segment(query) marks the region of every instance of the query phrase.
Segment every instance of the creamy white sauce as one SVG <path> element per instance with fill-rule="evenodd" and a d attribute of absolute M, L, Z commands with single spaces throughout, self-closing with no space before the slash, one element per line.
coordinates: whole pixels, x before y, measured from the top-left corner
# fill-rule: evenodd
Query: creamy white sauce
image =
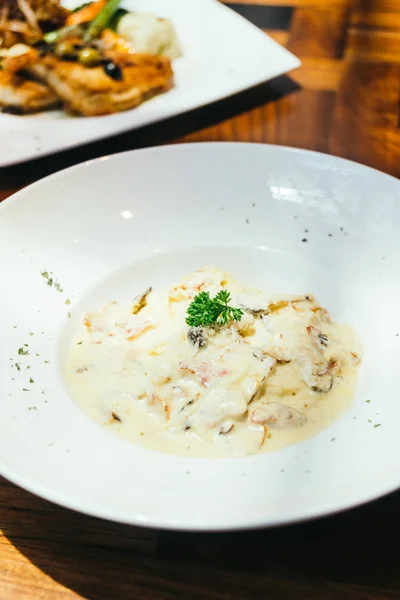
<path fill-rule="evenodd" d="M 108 429 L 135 444 L 174 454 L 212 457 L 239 456 L 275 450 L 308 438 L 325 428 L 346 410 L 354 395 L 361 352 L 357 336 L 350 327 L 335 324 L 312 296 L 272 296 L 239 283 L 217 268 L 210 267 L 191 274 L 180 283 L 167 290 L 153 290 L 125 306 L 112 302 L 99 312 L 87 314 L 72 343 L 66 366 L 66 377 L 73 396 L 88 416 Z M 219 328 L 190 332 L 185 320 L 188 305 L 200 291 L 209 291 L 212 297 L 223 288 L 231 293 L 231 305 L 244 310 L 242 320 Z"/>

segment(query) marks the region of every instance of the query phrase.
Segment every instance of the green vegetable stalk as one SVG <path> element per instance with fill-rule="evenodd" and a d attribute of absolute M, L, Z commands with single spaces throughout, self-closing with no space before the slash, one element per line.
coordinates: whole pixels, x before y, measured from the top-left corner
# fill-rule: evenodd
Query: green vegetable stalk
<path fill-rule="evenodd" d="M 90 24 L 85 35 L 85 41 L 89 41 L 93 39 L 98 38 L 104 29 L 106 29 L 111 21 L 114 14 L 117 10 L 121 1 L 122 0 L 108 0 L 108 1 L 100 12 L 94 20 Z"/>

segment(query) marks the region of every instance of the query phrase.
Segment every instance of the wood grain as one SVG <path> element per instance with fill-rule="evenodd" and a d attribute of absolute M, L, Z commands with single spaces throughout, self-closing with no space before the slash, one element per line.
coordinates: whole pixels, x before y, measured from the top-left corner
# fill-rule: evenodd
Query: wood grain
<path fill-rule="evenodd" d="M 300 86 L 309 90 L 320 91 L 327 91 L 336 92 L 341 82 L 345 65 L 343 61 L 332 59 L 325 59 L 305 57 L 303 60 L 302 68 L 293 72 L 291 76 Z"/>
<path fill-rule="evenodd" d="M 395 31 L 400 29 L 400 15 L 396 12 L 384 12 L 383 9 L 374 11 L 365 10 L 365 7 L 357 10 L 353 10 L 351 13 L 351 24 L 362 28 L 375 28 L 383 30 Z"/>
<path fill-rule="evenodd" d="M 0 600 L 74 600 L 80 598 L 92 600 L 264 600 L 396 600 L 400 598 L 400 492 L 354 511 L 316 522 L 280 529 L 256 532 L 203 535 L 170 533 L 126 527 L 87 517 L 52 505 L 0 479 Z M 229 0 L 231 4 L 295 7 L 288 30 L 266 30 L 273 38 L 299 55 L 303 62 L 301 68 L 292 73 L 225 100 L 159 124 L 26 164 L 0 170 L 0 200 L 32 181 L 70 165 L 107 153 L 169 142 L 196 141 L 240 141 L 289 145 L 336 154 L 380 169 L 395 176 L 400 177 L 400 0 Z"/>
<path fill-rule="evenodd" d="M 349 10 L 347 6 L 339 7 L 331 7 L 322 8 L 317 10 L 312 8 L 300 8 L 296 10 L 292 22 L 291 29 L 289 34 L 288 47 L 294 54 L 301 56 L 311 56 L 317 58 L 340 58 L 343 52 L 345 37 L 347 29 L 346 26 L 348 20 Z"/>
<path fill-rule="evenodd" d="M 348 61 L 386 63 L 400 63 L 400 30 L 396 31 L 364 30 L 351 27 L 348 31 L 345 59 Z"/>
<path fill-rule="evenodd" d="M 346 65 L 341 86 L 337 96 L 330 139 L 330 151 L 334 153 L 395 174 L 400 174 L 399 163 L 400 134 L 399 121 L 400 64 L 369 64 L 351 63 Z M 357 112 L 357 119 L 353 117 Z"/>
<path fill-rule="evenodd" d="M 288 37 L 289 35 L 287 31 L 283 30 L 272 30 L 264 29 L 265 33 L 271 37 L 280 44 L 280 45 L 285 46 L 287 45 Z"/>

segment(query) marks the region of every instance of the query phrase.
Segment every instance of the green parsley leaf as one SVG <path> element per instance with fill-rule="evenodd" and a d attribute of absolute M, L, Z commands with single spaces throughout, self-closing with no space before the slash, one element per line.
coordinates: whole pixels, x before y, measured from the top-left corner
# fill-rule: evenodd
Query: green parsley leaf
<path fill-rule="evenodd" d="M 48 286 L 54 286 L 54 287 L 57 291 L 61 292 L 65 291 L 61 288 L 61 286 L 57 278 L 55 280 L 51 275 L 54 273 L 50 272 L 50 273 L 46 270 L 45 270 L 41 272 L 41 276 L 45 279 Z"/>
<path fill-rule="evenodd" d="M 22 347 L 18 349 L 18 355 L 28 355 L 29 353 L 29 351 L 28 350 L 23 348 L 24 347 Z"/>
<path fill-rule="evenodd" d="M 242 309 L 230 307 L 228 304 L 231 299 L 230 293 L 226 290 L 221 290 L 214 299 L 215 307 L 215 311 L 218 315 L 216 321 L 217 324 L 226 324 L 230 321 L 240 321 L 243 315 Z"/>
<path fill-rule="evenodd" d="M 221 290 L 214 298 L 211 298 L 210 293 L 204 291 L 197 294 L 187 309 L 187 314 L 186 323 L 191 327 L 207 326 L 220 325 L 224 325 L 231 321 L 240 321 L 242 317 L 243 313 L 241 309 L 228 306 L 231 299 L 230 293 L 226 290 Z"/>

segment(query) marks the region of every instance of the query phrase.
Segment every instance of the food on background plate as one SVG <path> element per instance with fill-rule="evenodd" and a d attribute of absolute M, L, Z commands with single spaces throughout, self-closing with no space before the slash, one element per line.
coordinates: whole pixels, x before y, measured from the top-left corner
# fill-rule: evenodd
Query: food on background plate
<path fill-rule="evenodd" d="M 59 0 L 1 0 L 0 7 L 0 47 L 5 48 L 9 48 L 20 42 L 30 45 L 40 40 L 45 32 L 50 28 L 57 28 L 62 26 L 69 12 L 61 6 Z"/>
<path fill-rule="evenodd" d="M 270 295 L 240 283 L 216 267 L 208 267 L 191 274 L 169 289 L 156 291 L 149 287 L 128 305 L 112 302 L 99 311 L 87 314 L 72 343 L 66 367 L 66 378 L 74 398 L 89 416 L 131 442 L 171 453 L 196 456 L 241 456 L 278 449 L 305 439 L 327 427 L 349 406 L 354 394 L 361 351 L 357 337 L 350 327 L 334 323 L 328 313 L 311 294 Z"/>
<path fill-rule="evenodd" d="M 116 30 L 119 35 L 126 40 L 139 52 L 163 55 L 173 59 L 178 58 L 182 53 L 181 47 L 172 23 L 169 19 L 159 18 L 150 13 L 138 14 L 128 13 L 122 17 L 117 26 Z"/>
<path fill-rule="evenodd" d="M 0 71 L 0 106 L 9 107 L 10 112 L 17 112 L 19 107 L 23 107 L 23 111 L 27 113 L 34 112 L 56 108 L 59 104 L 59 99 L 47 86 L 35 81 L 24 78 L 14 73 L 4 71 Z"/>
<path fill-rule="evenodd" d="M 103 115 L 130 109 L 140 104 L 150 97 L 169 89 L 172 81 L 172 73 L 170 61 L 161 56 L 145 55 L 127 56 L 126 54 L 110 51 L 107 55 L 109 61 L 106 66 L 95 66 L 89 69 L 79 63 L 60 60 L 52 56 L 47 56 L 43 58 L 30 68 L 31 72 L 38 76 L 41 81 L 45 81 L 49 86 L 60 98 L 69 111 L 88 116 Z"/>
<path fill-rule="evenodd" d="M 104 115 L 131 109 L 146 100 L 170 89 L 174 83 L 171 59 L 180 55 L 179 43 L 170 21 L 148 15 L 133 15 L 120 8 L 120 0 L 99 0 L 85 4 L 73 12 L 63 9 L 57 0 L 6 0 L 5 6 L 0 7 L 0 105 L 4 112 L 20 114 L 49 109 L 61 104 L 69 113 L 87 116 Z M 116 30 L 121 27 L 127 32 L 127 39 Z"/>

